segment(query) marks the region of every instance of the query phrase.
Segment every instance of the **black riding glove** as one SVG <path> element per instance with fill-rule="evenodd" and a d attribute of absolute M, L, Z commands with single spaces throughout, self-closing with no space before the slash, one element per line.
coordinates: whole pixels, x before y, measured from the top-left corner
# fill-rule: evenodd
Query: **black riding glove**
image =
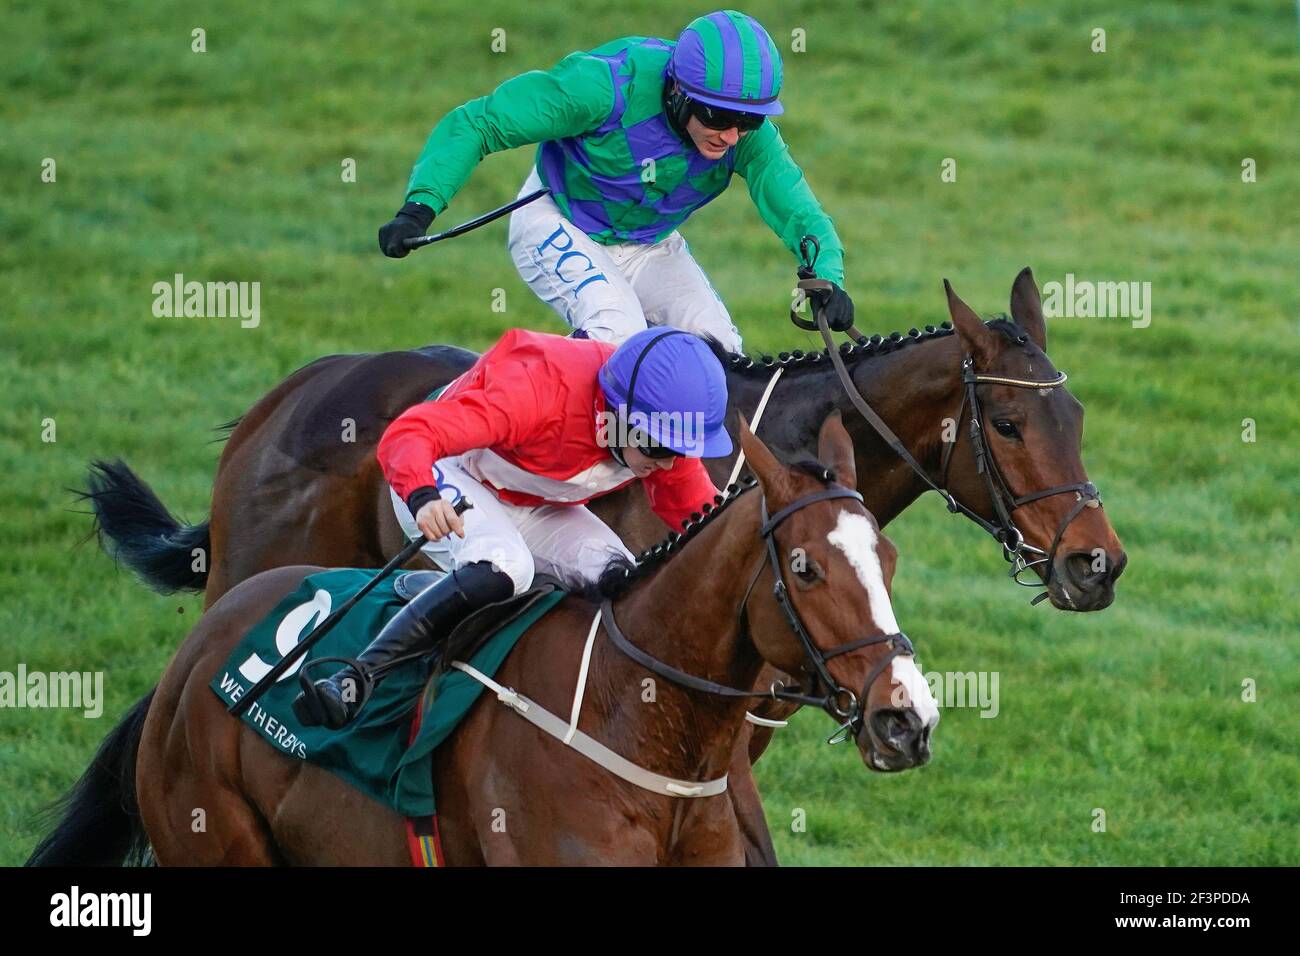
<path fill-rule="evenodd" d="M 810 294 L 817 299 L 816 305 L 823 309 L 830 329 L 836 332 L 847 332 L 854 323 L 854 307 L 849 295 L 839 286 L 831 281 L 829 291 L 815 291 Z"/>
<path fill-rule="evenodd" d="M 423 236 L 434 218 L 434 213 L 428 206 L 415 202 L 407 202 L 392 220 L 380 228 L 378 235 L 379 245 L 384 255 L 394 258 L 404 258 L 411 250 L 405 246 L 404 240 Z"/>

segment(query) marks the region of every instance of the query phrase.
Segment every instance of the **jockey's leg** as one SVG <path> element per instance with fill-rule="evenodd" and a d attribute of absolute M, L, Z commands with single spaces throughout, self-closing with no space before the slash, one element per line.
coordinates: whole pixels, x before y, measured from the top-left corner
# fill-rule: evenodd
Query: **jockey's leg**
<path fill-rule="evenodd" d="M 441 474 L 444 497 L 454 498 L 457 490 L 474 504 L 464 515 L 466 538 L 456 536 L 426 545 L 425 551 L 450 573 L 406 604 L 385 626 L 354 663 L 306 688 L 294 701 L 293 708 L 302 724 L 340 728 L 356 717 L 374 687 L 392 668 L 431 653 L 448 633 L 473 611 L 526 590 L 531 585 L 534 569 L 532 557 L 510 514 L 511 509 L 459 467 L 457 458 L 440 460 L 435 466 Z M 395 507 L 409 518 L 409 510 L 399 499 Z M 412 520 L 403 527 L 418 534 Z"/>
<path fill-rule="evenodd" d="M 647 327 L 646 317 L 637 296 L 623 274 L 618 258 L 630 253 L 621 246 L 605 246 L 592 240 L 565 217 L 548 195 L 514 211 L 510 218 L 508 248 L 523 281 L 571 326 L 586 337 L 617 344 Z M 521 191 L 521 195 L 541 187 L 535 169 Z"/>
<path fill-rule="evenodd" d="M 576 583 L 594 581 L 613 557 L 618 556 L 634 561 L 633 556 L 615 532 L 584 506 L 554 506 L 548 505 L 529 509 L 519 526 L 539 571 L 560 579 Z"/>
<path fill-rule="evenodd" d="M 510 577 L 516 595 L 531 587 L 535 564 L 518 529 L 522 517 L 528 511 L 501 501 L 465 469 L 458 456 L 442 459 L 435 463 L 435 484 L 443 488 L 443 497 L 454 502 L 458 495 L 468 498 L 473 506 L 462 514 L 465 538 L 452 535 L 438 541 L 426 541 L 421 550 L 432 562 L 449 571 L 469 563 L 487 561 Z M 390 489 L 395 515 L 404 533 L 412 540 L 422 536 L 406 504 Z"/>
<path fill-rule="evenodd" d="M 741 336 L 732 321 L 727 309 L 700 266 L 694 259 L 684 238 L 676 231 L 659 242 L 646 247 L 624 266 L 624 271 L 638 297 L 650 326 L 664 325 L 715 338 L 730 352 L 741 351 Z"/>

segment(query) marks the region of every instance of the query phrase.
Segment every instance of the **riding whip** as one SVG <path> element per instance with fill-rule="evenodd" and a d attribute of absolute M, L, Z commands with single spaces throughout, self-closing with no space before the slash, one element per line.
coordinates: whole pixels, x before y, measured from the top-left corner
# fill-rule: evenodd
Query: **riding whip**
<path fill-rule="evenodd" d="M 278 662 L 243 696 L 229 707 L 228 711 L 232 716 L 241 717 L 251 705 L 313 646 L 335 627 L 341 618 L 392 571 L 408 562 L 420 551 L 426 540 L 422 534 L 411 541 L 350 598 L 341 605 L 314 629 L 308 637 L 301 641 Z M 455 513 L 459 515 L 473 507 L 468 499 L 461 497 L 454 506 Z"/>
<path fill-rule="evenodd" d="M 403 240 L 404 246 L 409 249 L 415 249 L 464 234 L 501 217 L 550 193 L 550 189 L 544 187 L 444 232 L 431 236 L 416 237 Z"/>

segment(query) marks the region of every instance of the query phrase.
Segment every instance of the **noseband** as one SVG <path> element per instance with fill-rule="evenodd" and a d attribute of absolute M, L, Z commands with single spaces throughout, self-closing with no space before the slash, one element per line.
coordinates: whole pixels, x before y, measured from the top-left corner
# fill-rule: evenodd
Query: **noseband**
<path fill-rule="evenodd" d="M 659 660 L 631 643 L 615 622 L 611 601 L 603 601 L 601 609 L 602 621 L 615 647 L 635 662 L 675 684 L 689 689 L 727 698 L 769 698 L 820 707 L 842 723 L 827 743 L 838 743 L 857 735 L 863 724 L 866 700 L 871 687 L 897 656 L 915 654 L 912 644 L 904 633 L 881 634 L 860 638 L 823 651 L 813 642 L 785 584 L 775 539 L 776 528 L 789 516 L 815 503 L 841 498 L 864 499 L 856 490 L 833 486 L 804 496 L 769 517 L 765 496 L 760 503 L 762 523 L 760 530 L 766 549 L 765 561 L 761 559 L 750 580 L 738 612 L 737 630 L 744 637 L 748 632 L 748 602 L 764 566 L 771 568 L 775 579 L 773 595 L 789 626 L 798 639 L 817 686 L 827 689 L 823 696 L 786 689 L 777 682 L 766 693 L 738 689 L 689 674 Z M 864 682 L 860 695 L 840 684 L 830 673 L 827 661 L 871 645 L 886 643 L 891 647 L 889 653 L 876 663 Z"/>

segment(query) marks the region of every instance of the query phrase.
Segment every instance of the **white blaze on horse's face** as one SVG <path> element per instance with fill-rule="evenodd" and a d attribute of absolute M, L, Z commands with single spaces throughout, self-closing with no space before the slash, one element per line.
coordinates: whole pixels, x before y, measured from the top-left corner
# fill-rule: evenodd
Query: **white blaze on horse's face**
<path fill-rule="evenodd" d="M 842 511 L 839 515 L 835 529 L 828 535 L 828 542 L 841 550 L 855 570 L 867 594 L 873 623 L 881 633 L 891 634 L 900 632 L 885 583 L 878 550 L 879 538 L 872 523 L 865 515 Z M 903 686 L 908 700 L 925 726 L 933 727 L 939 721 L 939 710 L 926 681 L 910 655 L 899 655 L 890 664 L 891 680 Z"/>

